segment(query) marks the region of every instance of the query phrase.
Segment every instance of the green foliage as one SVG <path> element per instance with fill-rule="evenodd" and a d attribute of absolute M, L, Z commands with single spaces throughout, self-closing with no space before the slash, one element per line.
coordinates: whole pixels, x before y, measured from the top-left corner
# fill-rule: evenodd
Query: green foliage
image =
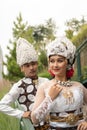
<path fill-rule="evenodd" d="M 80 26 L 80 24 L 81 22 L 75 18 L 74 18 L 70 19 L 70 20 L 66 22 L 66 25 L 72 30 L 77 32 L 79 30 Z"/>
<path fill-rule="evenodd" d="M 46 69 L 48 65 L 47 58 L 45 50 L 43 50 L 45 51 L 41 50 L 38 61 L 39 62 L 38 71 L 41 72 L 41 71 Z"/>
<path fill-rule="evenodd" d="M 67 30 L 65 30 L 66 35 L 69 39 L 73 40 L 72 41 L 76 46 L 77 47 L 81 45 L 87 38 L 87 22 L 84 17 L 83 15 L 81 19 L 82 20 L 79 20 L 75 18 L 73 18 L 66 22 Z"/>
<path fill-rule="evenodd" d="M 83 80 L 87 80 L 87 66 L 84 66 L 82 70 L 83 74 L 82 73 L 83 77 Z"/>
<path fill-rule="evenodd" d="M 73 35 L 73 31 L 69 29 L 70 30 L 65 30 L 66 36 L 67 38 L 72 39 Z"/>
<path fill-rule="evenodd" d="M 6 65 L 8 72 L 8 74 L 3 74 L 4 78 L 9 79 L 11 81 L 16 81 L 21 78 L 23 77 L 23 73 L 21 73 L 20 69 L 16 62 L 16 43 L 14 43 L 13 46 L 14 46 L 12 50 L 8 48 L 10 52 L 10 55 L 5 57 L 7 57 L 7 62 L 3 64 Z"/>
<path fill-rule="evenodd" d="M 13 22 L 14 26 L 12 29 L 13 31 L 13 37 L 16 38 L 21 37 L 25 34 L 25 30 L 27 26 L 27 21 L 26 23 L 22 23 L 23 19 L 22 18 L 21 13 L 18 15 L 20 16 L 15 19 L 18 20 Z"/>
<path fill-rule="evenodd" d="M 36 49 L 36 50 L 41 51 L 39 50 L 44 50 L 46 45 L 46 44 L 55 39 L 56 30 L 56 26 L 54 22 L 53 23 L 52 19 L 50 19 L 45 23 L 47 24 L 42 24 L 35 27 L 35 29 L 33 33 L 34 41 L 34 45 Z"/>
<path fill-rule="evenodd" d="M 41 77 L 44 77 L 50 79 L 52 79 L 52 76 L 48 73 L 47 69 L 45 70 L 41 73 L 39 73 L 40 78 Z"/>
<path fill-rule="evenodd" d="M 79 33 L 77 35 L 73 36 L 72 40 L 73 42 L 73 44 L 74 42 L 77 47 L 83 43 L 83 40 L 84 42 L 87 38 L 87 24 L 84 24 L 80 29 Z"/>
<path fill-rule="evenodd" d="M 83 15 L 81 19 L 82 20 L 79 20 L 75 18 L 73 18 L 68 21 L 67 20 L 65 24 L 67 27 L 66 31 L 65 29 L 66 36 L 70 39 L 72 39 L 74 35 L 78 33 L 81 27 L 85 24 L 86 24 L 86 21 Z"/>
<path fill-rule="evenodd" d="M 19 120 L 15 118 L 9 116 L 2 113 L 0 113 L 0 130 L 19 130 L 20 126 L 19 125 Z"/>

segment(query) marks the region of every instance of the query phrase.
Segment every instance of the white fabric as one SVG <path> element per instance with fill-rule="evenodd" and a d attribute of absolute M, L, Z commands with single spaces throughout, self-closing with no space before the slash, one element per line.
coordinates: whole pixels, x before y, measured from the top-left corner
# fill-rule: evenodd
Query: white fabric
<path fill-rule="evenodd" d="M 33 112 L 37 121 L 37 119 L 40 121 L 42 121 L 44 117 L 48 112 L 49 109 L 49 112 L 60 113 L 59 116 L 66 117 L 64 116 L 68 116 L 68 115 L 67 111 L 71 111 L 75 110 L 74 114 L 79 114 L 80 112 L 80 108 L 82 108 L 84 100 L 84 95 L 83 97 L 84 93 L 83 91 L 84 87 L 82 86 L 83 85 L 77 82 L 74 82 L 70 81 L 72 82 L 72 86 L 68 88 L 67 87 L 65 88 L 64 86 L 64 88 L 60 93 L 56 99 L 51 102 L 52 101 L 48 100 L 48 98 L 45 98 L 41 104 L 40 105 L 40 106 L 35 109 L 34 107 L 34 112 Z M 56 122 L 50 122 L 52 126 L 57 127 L 55 126 L 62 127 L 71 127 L 71 125 L 70 125 L 65 122 L 58 123 Z M 50 81 L 42 86 L 44 86 L 44 87 L 44 91 L 46 96 L 47 97 L 48 95 L 48 93 L 52 83 L 52 81 Z M 65 89 L 68 91 L 71 91 L 73 96 L 72 95 L 72 99 L 71 97 L 72 102 L 67 102 L 68 100 L 67 101 L 68 97 L 67 99 L 64 95 Z M 76 125 L 82 120 L 78 121 L 75 125 Z M 45 106 L 45 102 L 47 103 Z M 41 111 L 41 115 L 40 117 L 40 113 Z M 49 87 L 45 87 L 45 86 L 47 86 Z M 87 90 L 86 93 L 87 95 Z M 37 122 L 36 120 L 35 122 Z M 69 99 L 70 100 L 70 97 Z M 46 107 L 47 106 L 49 107 Z"/>
<path fill-rule="evenodd" d="M 49 112 L 52 101 L 50 97 L 51 96 L 46 96 L 46 98 L 44 100 L 40 105 L 35 111 L 34 114 L 35 112 L 36 119 L 40 120 L 39 121 L 39 122 L 43 121 L 46 116 Z"/>
<path fill-rule="evenodd" d="M 67 109 L 67 111 L 76 110 L 77 108 L 81 108 L 83 103 L 83 91 L 81 87 L 80 86 L 76 87 L 75 86 L 68 88 L 69 89 L 66 88 L 66 91 L 68 91 L 68 89 L 74 94 L 73 95 L 73 101 L 72 102 L 68 102 L 68 99 L 64 97 L 64 92 L 65 90 L 62 90 L 62 91 L 59 95 L 54 101 L 52 105 L 55 107 L 52 107 L 51 112 L 65 112 Z M 47 93 L 47 90 L 46 91 Z"/>
<path fill-rule="evenodd" d="M 22 80 L 27 83 L 31 83 L 31 79 L 27 78 L 23 78 L 23 79 L 14 84 L 9 92 L 4 96 L 0 102 L 0 111 L 11 116 L 14 116 L 18 118 L 21 118 L 24 112 L 24 111 L 16 109 L 11 107 L 10 104 L 14 102 L 18 99 L 19 96 L 22 91 L 20 90 L 22 89 L 17 87 L 21 84 Z M 39 77 L 38 80 L 39 85 L 40 84 L 47 81 L 49 80 L 46 78 Z"/>
<path fill-rule="evenodd" d="M 70 60 L 68 61 L 72 64 L 75 57 L 76 48 L 70 40 L 63 36 L 64 37 L 59 37 L 50 43 L 46 46 L 47 53 L 47 57 L 51 56 L 52 55 L 60 55 L 65 57 Z"/>
<path fill-rule="evenodd" d="M 33 46 L 32 47 L 32 43 L 31 45 L 26 39 L 20 37 L 17 42 L 16 52 L 17 58 L 17 63 L 20 67 L 21 66 L 24 64 L 29 63 L 33 61 L 37 61 L 38 60 L 38 56 Z"/>

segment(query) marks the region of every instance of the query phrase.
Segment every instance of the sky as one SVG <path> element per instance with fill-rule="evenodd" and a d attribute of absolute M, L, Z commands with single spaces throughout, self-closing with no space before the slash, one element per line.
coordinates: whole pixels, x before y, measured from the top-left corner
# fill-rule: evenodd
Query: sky
<path fill-rule="evenodd" d="M 23 17 L 24 22 L 28 21 L 28 24 L 31 25 L 35 25 L 43 23 L 43 24 L 50 18 L 52 18 L 55 22 L 58 27 L 58 35 L 60 35 L 64 34 L 64 30 L 65 28 L 64 26 L 65 22 L 73 18 L 78 18 L 76 19 L 82 18 L 83 14 L 87 19 L 87 0 L 1 0 L 0 3 L 0 45 L 2 49 L 3 54 L 3 58 L 5 61 L 5 55 L 8 54 L 7 47 L 8 46 L 10 46 L 9 42 L 9 38 L 10 39 L 14 38 L 12 36 L 13 20 L 14 22 L 19 15 L 20 12 L 22 15 L 22 19 Z"/>

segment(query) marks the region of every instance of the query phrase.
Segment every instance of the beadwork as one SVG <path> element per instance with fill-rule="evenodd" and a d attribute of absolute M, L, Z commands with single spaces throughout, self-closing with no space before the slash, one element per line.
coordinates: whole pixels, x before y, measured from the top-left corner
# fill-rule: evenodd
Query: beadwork
<path fill-rule="evenodd" d="M 62 86 L 68 87 L 72 86 L 72 84 L 69 80 L 67 81 L 62 81 L 56 80 L 57 83 Z"/>

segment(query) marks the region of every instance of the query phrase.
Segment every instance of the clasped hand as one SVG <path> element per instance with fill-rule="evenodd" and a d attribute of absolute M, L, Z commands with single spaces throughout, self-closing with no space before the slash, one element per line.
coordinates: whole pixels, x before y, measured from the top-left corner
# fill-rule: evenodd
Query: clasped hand
<path fill-rule="evenodd" d="M 59 85 L 57 83 L 53 85 L 50 89 L 48 94 L 51 98 L 51 100 L 54 100 L 59 94 L 63 88 Z"/>

